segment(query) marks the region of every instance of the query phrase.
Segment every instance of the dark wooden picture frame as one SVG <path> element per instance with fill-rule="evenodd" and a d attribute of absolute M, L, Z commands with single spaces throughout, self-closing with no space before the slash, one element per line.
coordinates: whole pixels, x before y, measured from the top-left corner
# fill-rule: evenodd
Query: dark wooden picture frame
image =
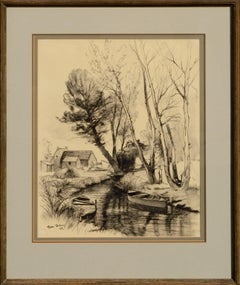
<path fill-rule="evenodd" d="M 1 132 L 0 173 L 1 188 L 0 197 L 0 208 L 1 230 L 0 234 L 1 242 L 1 249 L 0 278 L 1 284 L 65 284 L 87 285 L 92 284 L 154 284 L 169 285 L 173 284 L 180 285 L 193 285 L 202 284 L 217 285 L 224 284 L 228 285 L 233 284 L 240 284 L 240 204 L 240 158 L 240 116 L 239 112 L 240 104 L 240 0 L 148 0 L 137 0 L 133 1 L 117 0 L 69 0 L 0 0 L 1 5 L 0 12 L 1 27 L 0 34 L 1 41 L 0 54 L 1 77 L 0 90 L 0 111 L 1 119 L 0 128 Z M 231 195 L 232 207 L 232 262 L 231 266 L 232 270 L 232 275 L 231 279 L 223 279 L 219 280 L 213 279 L 196 279 L 192 280 L 188 279 L 124 279 L 115 280 L 111 279 L 87 279 L 67 279 L 69 280 L 61 279 L 6 279 L 7 240 L 6 233 L 7 224 L 6 209 L 6 194 L 7 190 L 6 179 L 6 167 L 7 163 L 6 150 L 7 146 L 6 135 L 7 131 L 6 120 L 7 115 L 6 106 L 6 80 L 6 42 L 7 38 L 6 31 L 6 9 L 9 7 L 114 7 L 128 7 L 211 7 L 229 7 L 231 11 L 231 150 L 231 173 L 232 183 Z"/>

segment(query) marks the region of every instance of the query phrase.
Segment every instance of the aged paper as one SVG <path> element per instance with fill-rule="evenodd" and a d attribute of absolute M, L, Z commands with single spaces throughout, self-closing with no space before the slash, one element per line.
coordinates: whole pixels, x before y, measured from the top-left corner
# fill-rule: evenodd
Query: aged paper
<path fill-rule="evenodd" d="M 33 144 L 33 230 L 34 240 L 43 240 L 84 241 L 88 240 L 139 241 L 199 241 L 204 239 L 204 136 L 204 63 L 203 36 L 185 36 L 168 35 L 170 36 L 89 36 L 35 36 L 34 41 L 34 60 L 33 71 L 34 75 L 33 110 L 34 129 Z"/>

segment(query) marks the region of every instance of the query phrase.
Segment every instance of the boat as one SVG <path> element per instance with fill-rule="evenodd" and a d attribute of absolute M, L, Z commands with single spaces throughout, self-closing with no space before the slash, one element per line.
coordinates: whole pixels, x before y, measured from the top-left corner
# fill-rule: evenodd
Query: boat
<path fill-rule="evenodd" d="M 73 207 L 77 213 L 78 217 L 79 217 L 79 221 L 87 220 L 92 218 L 95 216 L 97 209 L 97 201 L 95 200 L 94 202 L 89 199 L 88 197 L 82 195 L 72 199 L 72 203 Z"/>
<path fill-rule="evenodd" d="M 73 205 L 78 205 L 76 206 L 81 205 L 81 206 L 88 205 L 96 205 L 96 202 L 91 201 L 88 197 L 81 195 L 83 196 L 79 196 L 73 199 L 72 202 Z"/>
<path fill-rule="evenodd" d="M 139 191 L 129 191 L 128 194 L 128 199 L 131 205 L 140 209 L 144 211 L 154 212 L 161 213 L 167 213 L 168 211 L 168 198 L 159 196 L 155 196 L 150 194 Z"/>

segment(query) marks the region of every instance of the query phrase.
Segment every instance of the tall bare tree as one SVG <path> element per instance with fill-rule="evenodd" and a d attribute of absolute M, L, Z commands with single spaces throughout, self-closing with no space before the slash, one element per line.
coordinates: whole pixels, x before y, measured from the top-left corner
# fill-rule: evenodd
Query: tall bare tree
<path fill-rule="evenodd" d="M 168 63 L 166 65 L 171 82 L 174 89 L 179 96 L 182 100 L 182 104 L 184 120 L 183 134 L 184 142 L 183 152 L 184 154 L 184 171 L 182 175 L 182 183 L 181 187 L 186 189 L 189 185 L 190 177 L 190 165 L 191 161 L 190 154 L 189 128 L 189 123 L 190 119 L 189 114 L 189 97 L 192 86 L 198 72 L 197 65 L 200 60 L 196 57 L 192 57 L 191 48 L 190 46 L 187 52 L 188 56 L 184 59 L 178 59 L 168 47 L 168 56 L 166 56 Z"/>
<path fill-rule="evenodd" d="M 137 150 L 139 158 L 140 159 L 147 174 L 148 179 L 150 183 L 155 183 L 155 176 L 150 165 L 145 158 L 143 150 L 141 146 L 137 137 L 134 125 L 134 117 L 130 109 L 134 107 L 131 104 L 131 98 L 134 98 L 136 91 L 136 84 L 138 83 L 131 82 L 131 85 L 126 86 L 126 83 L 123 89 L 122 70 L 125 56 L 124 53 L 116 53 L 112 54 L 108 43 L 108 45 L 104 47 L 104 52 L 101 51 L 96 45 L 92 45 L 92 48 L 97 60 L 94 61 L 94 66 L 103 77 L 104 77 L 102 81 L 105 85 L 106 90 L 107 89 L 115 95 L 121 105 L 127 121 L 128 125 L 128 129 L 130 133 Z M 126 122 L 123 120 L 124 124 Z"/>
<path fill-rule="evenodd" d="M 169 155 L 168 151 L 166 135 L 166 131 L 164 131 L 164 125 L 171 119 L 173 119 L 173 115 L 164 122 L 163 118 L 165 114 L 165 112 L 175 107 L 175 105 L 169 102 L 164 108 L 160 108 L 161 102 L 166 95 L 171 85 L 160 85 L 160 88 L 154 81 L 152 73 L 150 69 L 150 64 L 156 59 L 156 53 L 151 56 L 145 51 L 145 44 L 141 42 L 138 47 L 136 41 L 132 47 L 132 48 L 137 58 L 141 68 L 144 80 L 144 88 L 145 104 L 148 111 L 148 115 L 149 121 L 151 121 L 154 127 L 152 132 L 154 139 L 154 145 L 156 145 L 156 141 L 158 141 L 158 145 L 163 159 L 164 168 L 167 181 L 172 188 L 177 189 L 179 188 L 179 180 L 172 176 L 170 165 Z M 148 101 L 150 98 L 152 102 L 152 112 L 151 110 Z M 146 86 L 146 79 L 148 84 L 148 89 Z M 153 147 L 154 151 L 156 150 L 156 147 Z M 152 120 L 154 112 L 154 120 Z"/>
<path fill-rule="evenodd" d="M 116 87 L 115 84 L 115 80 L 113 76 L 113 70 L 110 68 L 114 67 L 119 73 L 122 69 L 125 57 L 124 53 L 119 49 L 112 51 L 112 42 L 109 40 L 105 40 L 103 46 L 99 46 L 97 43 L 91 42 L 89 51 L 91 58 L 91 64 L 93 72 L 96 74 L 100 81 L 103 89 L 112 97 L 111 112 L 110 116 L 111 132 L 112 142 L 113 148 L 112 153 L 115 158 L 117 153 L 118 148 L 123 149 L 125 143 L 130 133 L 126 115 L 121 104 L 115 94 Z M 127 94 L 125 95 L 126 99 L 126 104 L 134 106 L 136 95 L 135 93 L 136 85 L 129 86 Z M 134 113 L 135 112 L 131 111 L 131 115 L 134 121 Z"/>

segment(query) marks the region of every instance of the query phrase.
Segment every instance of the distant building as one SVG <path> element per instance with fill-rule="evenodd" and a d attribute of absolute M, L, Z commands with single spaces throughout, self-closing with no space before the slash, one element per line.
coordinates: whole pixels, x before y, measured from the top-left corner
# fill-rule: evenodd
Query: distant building
<path fill-rule="evenodd" d="M 87 168 L 92 167 L 97 164 L 97 160 L 93 152 L 94 151 L 88 150 L 83 151 L 77 150 L 68 150 L 66 146 L 65 148 L 57 148 L 53 156 L 46 161 L 41 161 L 41 170 L 44 172 L 51 172 L 56 170 L 60 168 L 74 167 L 77 168 Z"/>

